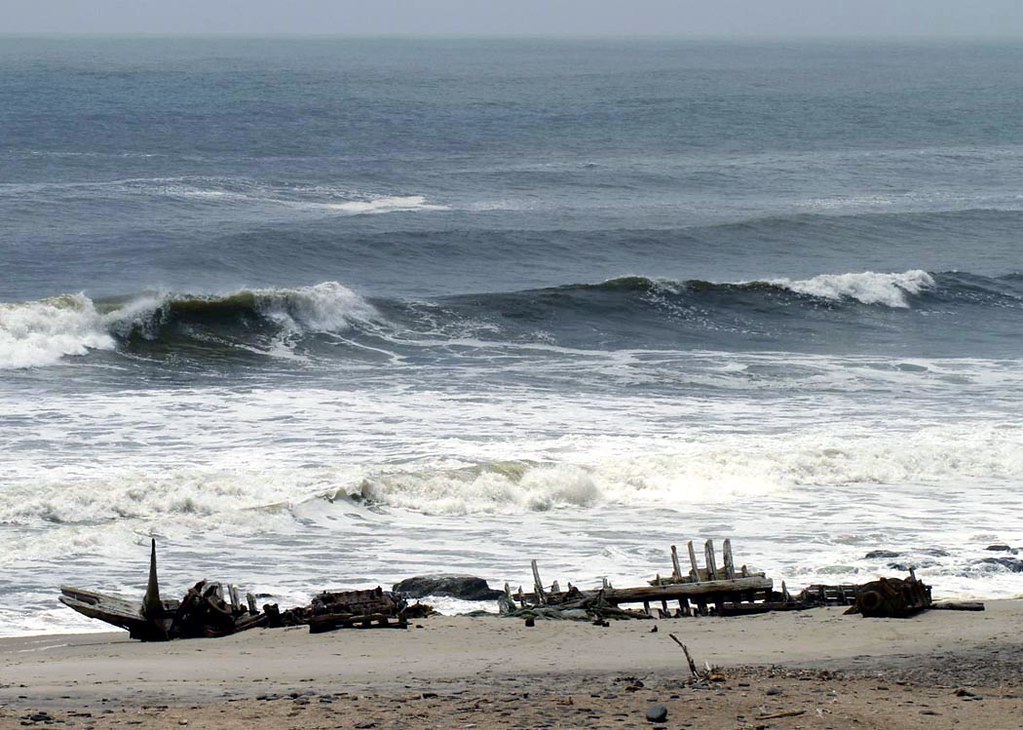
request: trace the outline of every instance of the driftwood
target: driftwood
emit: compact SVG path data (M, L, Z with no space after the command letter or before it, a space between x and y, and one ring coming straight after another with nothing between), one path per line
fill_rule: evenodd
M608 620L650 619L650 615L641 611L620 609L605 600L602 590L593 595L586 595L573 586L566 594L568 598L557 603L539 604L515 609L507 599L498 600L502 616L529 620L542 619L565 620L584 620L602 623Z
M985 604L980 601L942 601L931 604L930 609L937 610L972 611L985 611Z
M695 663L686 645L680 641L674 633L668 634L672 640L681 647L685 655L692 677L697 678L700 676L696 668Z

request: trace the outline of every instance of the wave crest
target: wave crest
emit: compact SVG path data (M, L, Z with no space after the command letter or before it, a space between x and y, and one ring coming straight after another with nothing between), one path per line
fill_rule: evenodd
M907 295L917 295L923 291L935 288L935 281L932 275L922 270L911 270L901 273L878 273L872 272L820 275L806 280L792 281L784 278L767 282L793 292L831 300L852 299L864 304L873 305L878 304L894 308L908 308Z

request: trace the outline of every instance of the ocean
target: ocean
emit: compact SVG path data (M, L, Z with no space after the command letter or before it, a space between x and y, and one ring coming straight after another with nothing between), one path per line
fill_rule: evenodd
M424 572L466 572L529 589L532 557L547 582L630 585L670 571L670 544L731 538L737 560L795 588L815 582L863 582L911 567L942 596L1006 597L1023 593L1023 564L988 545L1022 546L1023 226L1023 43L776 42L626 39L115 38L2 37L0 58L0 635L103 629L56 602L61 583L142 595L151 536L159 542L163 592L173 597L201 578L229 581L290 606L327 587L370 587Z

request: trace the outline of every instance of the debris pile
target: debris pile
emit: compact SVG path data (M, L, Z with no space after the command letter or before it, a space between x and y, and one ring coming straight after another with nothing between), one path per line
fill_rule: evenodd
M368 628L375 625L381 627L406 628L407 622L404 612L408 603L398 594L383 591L380 586L371 590L342 591L324 592L313 598L308 619L310 633L319 633L336 629L353 627Z
M164 641L182 638L213 638L225 636L256 627L309 626L311 633L351 627L406 627L409 614L422 617L433 610L420 604L410 607L401 595L383 591L380 587L370 590L324 592L315 597L310 605L281 611L276 604L268 604L258 609L254 595L248 593L243 604L236 586L202 580L189 589L182 600L163 600L160 596L156 566L156 547L153 539L147 590L141 603L89 590L62 586L60 601L77 612L127 630L132 638L144 641Z
M413 578L394 585L394 590L373 589L321 592L308 605L282 610L275 604L265 604L260 611L251 593L242 602L237 586L202 580L189 589L181 600L162 600L157 577L155 539L152 544L148 587L141 603L85 589L62 586L60 601L77 612L129 631L130 637L144 641L220 637L257 627L308 626L311 634L345 628L407 628L409 618L423 618L436 613L428 604L409 604L408 599L432 595L456 595L465 600L497 599L501 615L523 619L532 626L536 619L583 620L606 626L609 620L749 615L774 611L802 610L822 606L844 606L866 617L907 618L932 607L955 610L984 610L982 602L931 602L931 588L918 579L911 568L909 578L885 578L861 585L812 585L793 597L783 581L779 592L773 589L773 581L762 572L750 571L745 564L736 569L730 539L723 540L720 568L712 540L703 544L704 566L699 566L693 541L688 542L689 570L683 571L675 545L670 548L672 571L639 587L616 588L604 577L601 587L589 590L568 583L565 591L555 580L548 589L542 584L536 559L532 561L533 592L490 589L485 580L470 576L435 575Z
M867 617L908 618L932 606L931 589L916 577L912 570L908 579L884 578L860 586L855 605L845 613L858 613Z

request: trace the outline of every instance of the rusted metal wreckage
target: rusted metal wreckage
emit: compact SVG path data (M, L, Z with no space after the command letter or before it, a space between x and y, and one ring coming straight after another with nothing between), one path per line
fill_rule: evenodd
M410 607L400 595L377 589L350 591L326 591L314 597L310 605L281 611L276 604L267 604L260 610L253 595L248 593L243 604L237 586L205 581L196 583L181 600L161 598L157 573L155 539L151 545L150 571L147 589L141 603L121 597L62 585L59 600L65 605L84 615L127 630L132 638L144 641L164 641L179 638L211 638L225 636L252 628L308 625L312 634L337 628L406 627Z

